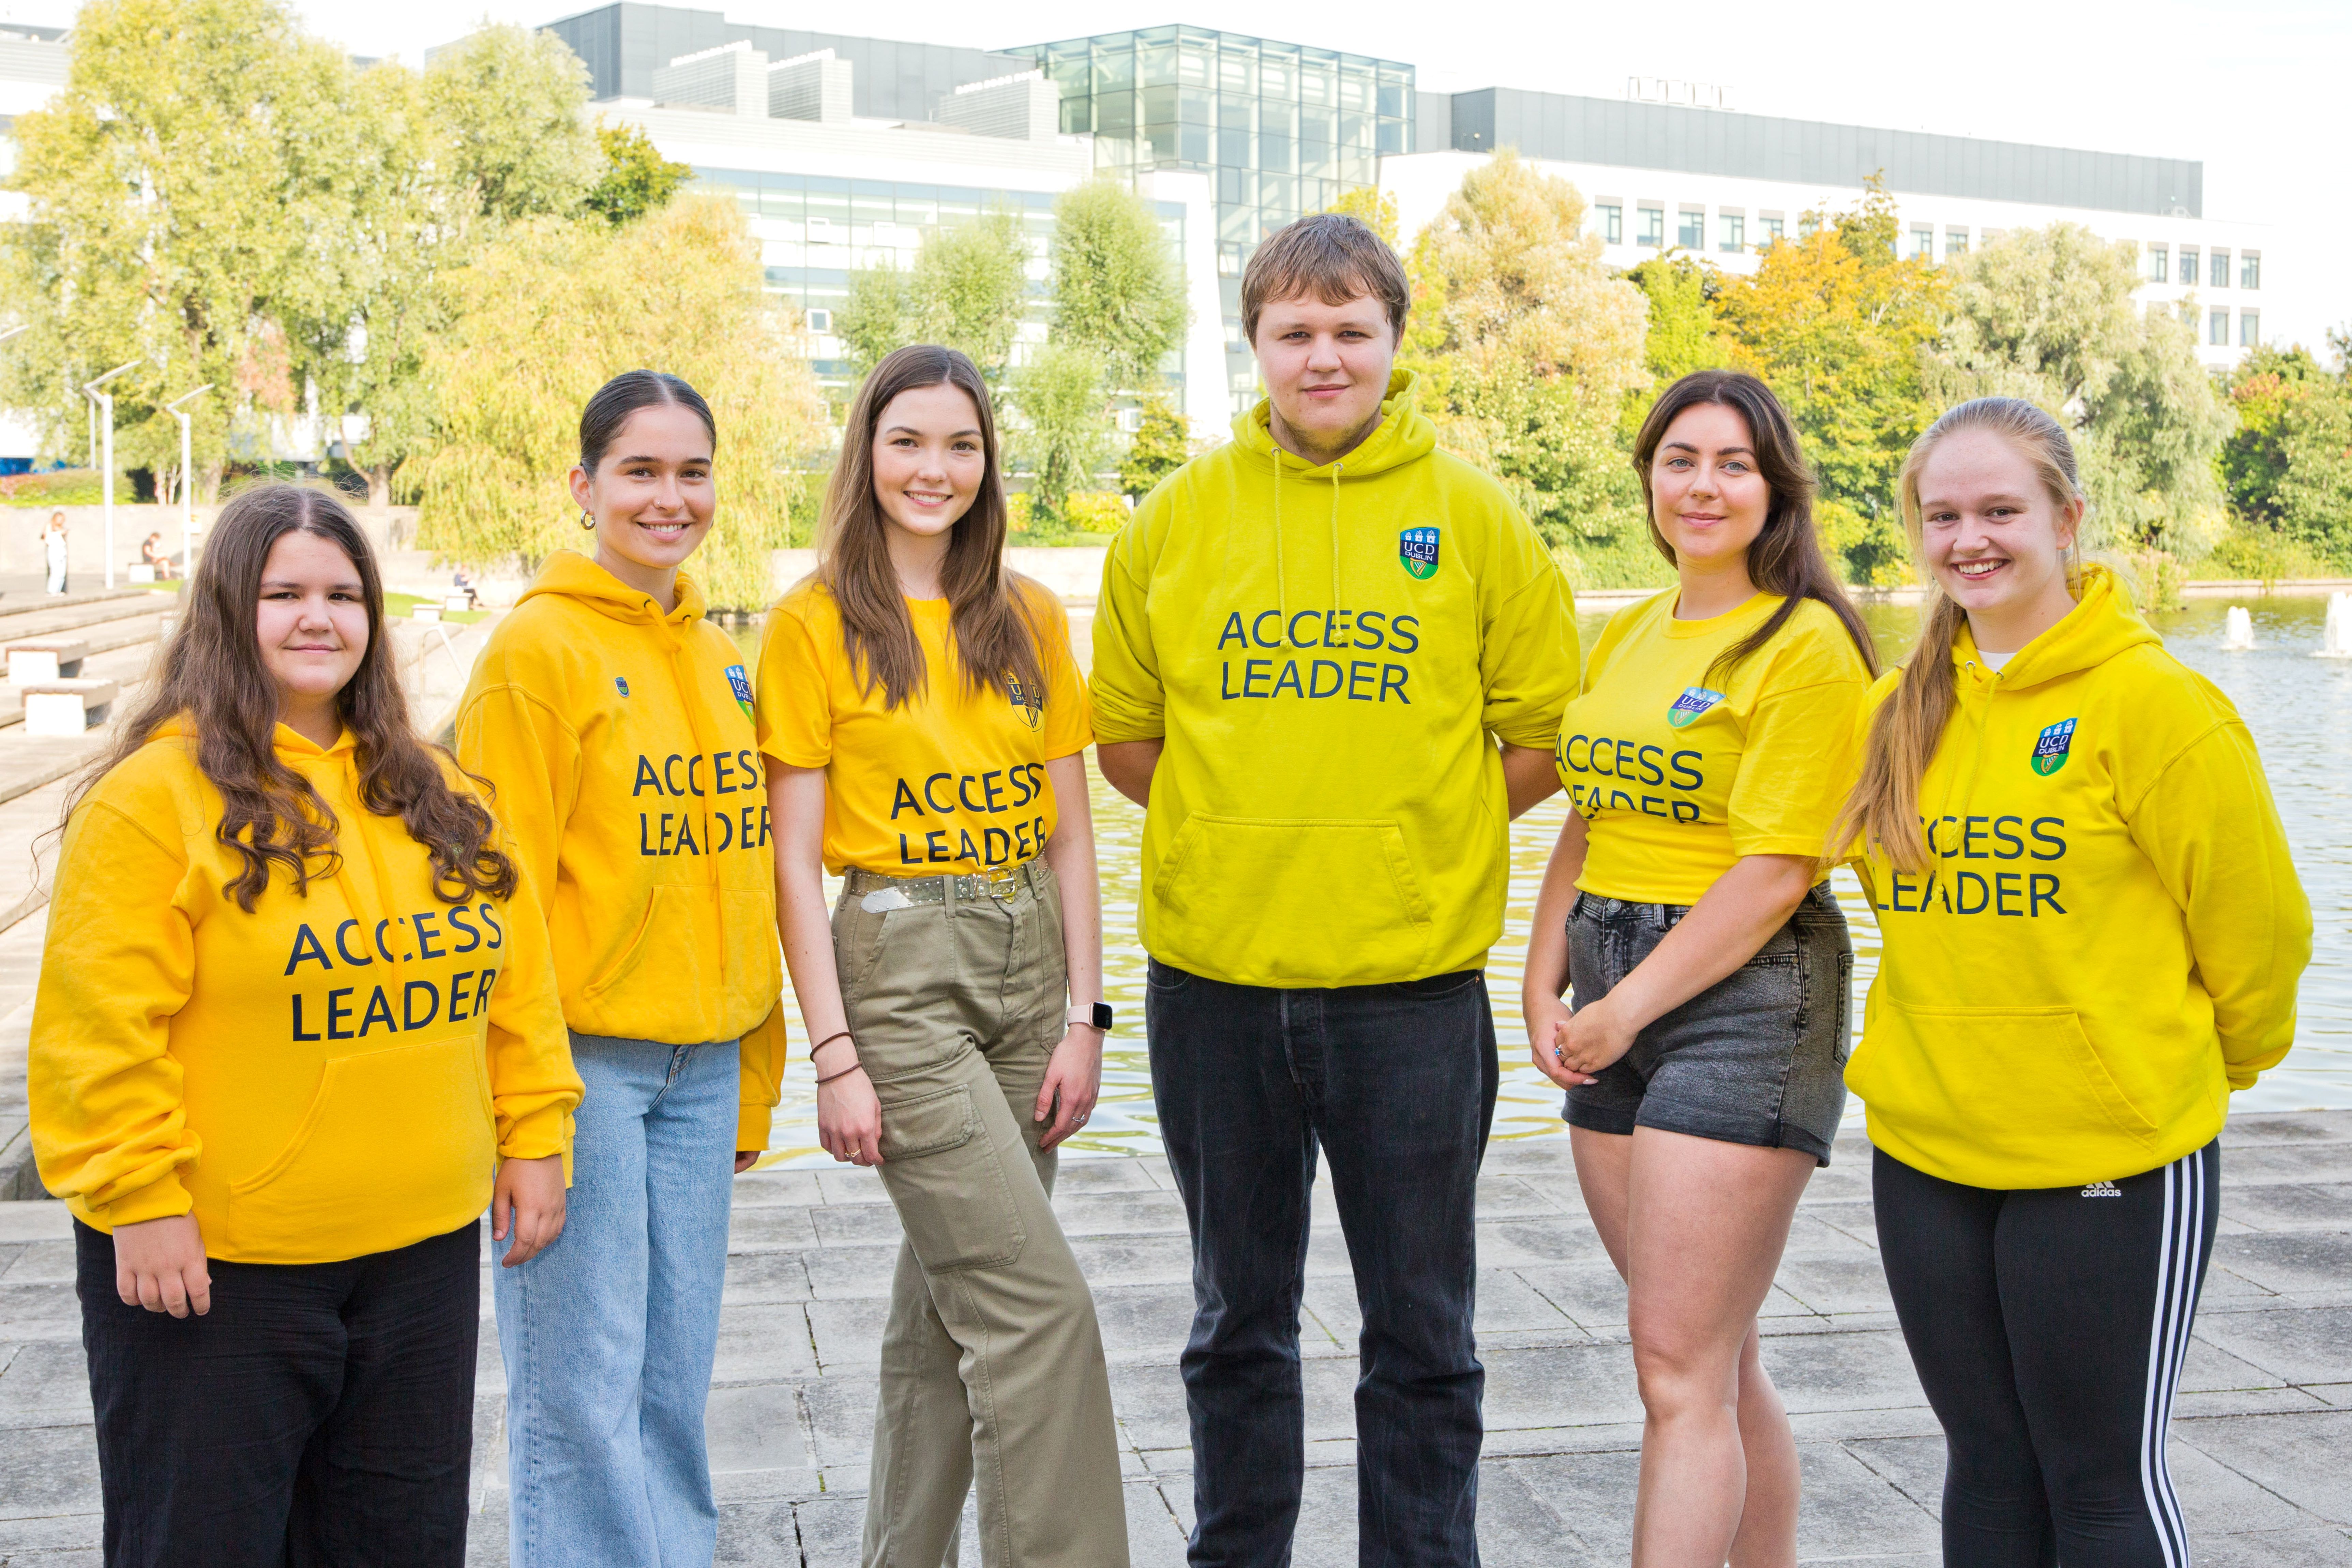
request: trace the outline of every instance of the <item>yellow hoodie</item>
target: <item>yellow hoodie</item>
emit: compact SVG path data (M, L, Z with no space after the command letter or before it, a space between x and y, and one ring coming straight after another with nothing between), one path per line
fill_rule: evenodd
M1144 946L1164 963L1228 983L1297 987L1390 983L1480 966L1501 929L1507 870L1507 800L1496 740L1549 752L1578 678L1578 643L1569 590L1543 545L1496 481L1435 447L1409 373L1397 374L1374 434L1339 462L1312 467L1272 443L1265 402L1236 419L1233 441L1187 464L1150 495L1108 552L1094 627L1093 709L1099 742L1165 738L1151 789L1142 850L1139 925Z
M1875 851L1859 867L1883 931L1884 955L1846 1080L1866 1105L1872 1141L1902 1162L1946 1180L2000 1190L2068 1186L2146 1172L2202 1147L2221 1131L2229 1097L2284 1055L2294 1037L2296 982L2311 953L2312 919L2251 736L2227 697L2168 654L2104 569L2090 568L2080 605L1996 671L1981 662L1964 627L1954 650L1959 705L1919 789L1933 864L1927 875L1895 873ZM1873 688L1872 708L1893 693L1898 671Z
M497 787L496 809L516 839L548 924L566 1023L579 1033L683 1045L743 1039L738 1149L764 1149L783 1067L780 955L774 913L772 833L746 666L728 636L704 620L701 591L681 574L671 614L582 554L559 551L494 633L475 668L457 722L457 756Z
M283 725L275 731L278 755L309 780L337 817L339 857L300 892L280 873L247 914L225 890L243 867L215 838L223 802L194 763L192 736L173 723L102 779L76 811L64 837L32 1026L28 1082L33 1141L43 1181L80 1219L100 1229L194 1211L211 1258L268 1264L329 1262L396 1248L458 1228L487 1206L497 1161L569 1152L571 1115L580 1100L541 918L528 899L445 903L434 891L429 854L397 818L374 816L361 804L352 737L324 750Z

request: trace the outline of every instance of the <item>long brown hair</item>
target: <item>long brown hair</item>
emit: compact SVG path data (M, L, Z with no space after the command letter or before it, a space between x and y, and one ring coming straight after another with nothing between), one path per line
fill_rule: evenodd
M1043 692L1042 636L1033 598L1045 590L1005 568L1002 560L1009 526L999 447L990 400L977 367L964 353L938 345L914 344L891 352L867 375L850 409L841 457L830 479L824 510L818 580L832 595L840 614L845 652L866 691L880 687L887 708L898 708L927 688L928 671L888 549L886 520L875 492L873 447L880 416L896 396L909 390L948 384L963 391L974 405L985 458L984 477L971 507L952 526L940 580L950 602L952 652L967 687L975 692L1015 679L1030 693Z
M226 890L247 913L279 868L303 895L313 875L331 875L339 860L336 816L306 778L278 757L274 744L281 696L261 657L257 624L260 584L271 550L288 533L305 532L331 543L351 558L361 577L370 630L359 668L336 697L338 713L353 736L362 804L373 815L396 817L430 853L436 897L453 905L478 894L508 900L519 885L515 866L494 846L494 819L479 801L452 787L443 767L446 753L421 740L413 730L385 623L382 577L366 537L341 501L327 489L268 482L246 490L223 507L184 595L180 623L163 643L150 693L117 724L113 742L71 790L60 826L95 784L174 719L192 731L194 761L224 799L215 836L244 865Z
M1860 775L1829 841L1835 854L1859 838L1878 844L1896 869L1924 871L1930 857L1919 817L1918 789L1958 704L1952 653L1966 614L1929 573L1924 631L1895 689L1872 718ZM2001 437L2030 461L2058 510L2084 500L2074 450L2063 427L2046 412L2021 398L1987 397L1966 402L1946 412L1911 446L1898 477L1898 493L1905 530L1915 553L1922 552L1923 529L1919 488L1921 471L1937 444L1956 431L1982 428ZM2066 557L2070 588L2079 593L2078 567L2070 549Z
M1668 426L1684 411L1700 405L1720 405L1740 415L1748 426L1756 460L1771 497L1764 525L1747 551L1747 574L1759 590L1782 596L1784 602L1757 628L1717 658L1709 668L1708 679L1728 671L1770 642L1807 598L1822 603L1839 618L1874 679L1878 669L1874 642L1822 550L1813 513L1816 485L1792 422L1777 396L1757 376L1716 368L1685 374L1662 394L1643 421L1634 443L1633 462L1641 484L1645 516L1654 544L1671 563L1677 555L1656 521L1651 479L1651 467Z

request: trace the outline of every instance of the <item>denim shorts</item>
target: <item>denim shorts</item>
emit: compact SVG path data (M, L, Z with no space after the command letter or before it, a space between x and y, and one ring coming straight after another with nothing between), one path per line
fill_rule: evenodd
M1643 1126L1742 1144L1801 1149L1827 1166L1846 1097L1842 1072L1850 1050L1852 945L1844 920L1825 883L1813 887L1789 920L1741 968L1644 1027L1623 1057L1567 1093L1565 1118L1574 1127L1622 1136ZM1572 1001L1577 1008L1603 996L1646 958L1689 910L1579 893L1568 923Z

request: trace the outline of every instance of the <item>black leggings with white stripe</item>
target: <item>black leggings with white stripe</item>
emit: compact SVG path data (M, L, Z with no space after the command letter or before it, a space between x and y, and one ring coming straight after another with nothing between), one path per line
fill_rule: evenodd
M2158 1170L2083 1187L2008 1191L1965 1186L1927 1175L1878 1151L1874 1166L1874 1213L1885 1273L1915 1368L1947 1436L1948 1457L1941 1518L1946 1568L2187 1568L2188 1537L2166 1466L2165 1434L2217 1222L2219 1142Z

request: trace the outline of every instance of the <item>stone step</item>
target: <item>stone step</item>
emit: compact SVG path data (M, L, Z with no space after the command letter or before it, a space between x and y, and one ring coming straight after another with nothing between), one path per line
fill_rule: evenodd
M0 601L0 642L39 637L49 637L110 622L164 613L177 607L177 597L142 590L131 590L78 603L64 601L26 601L21 607Z

